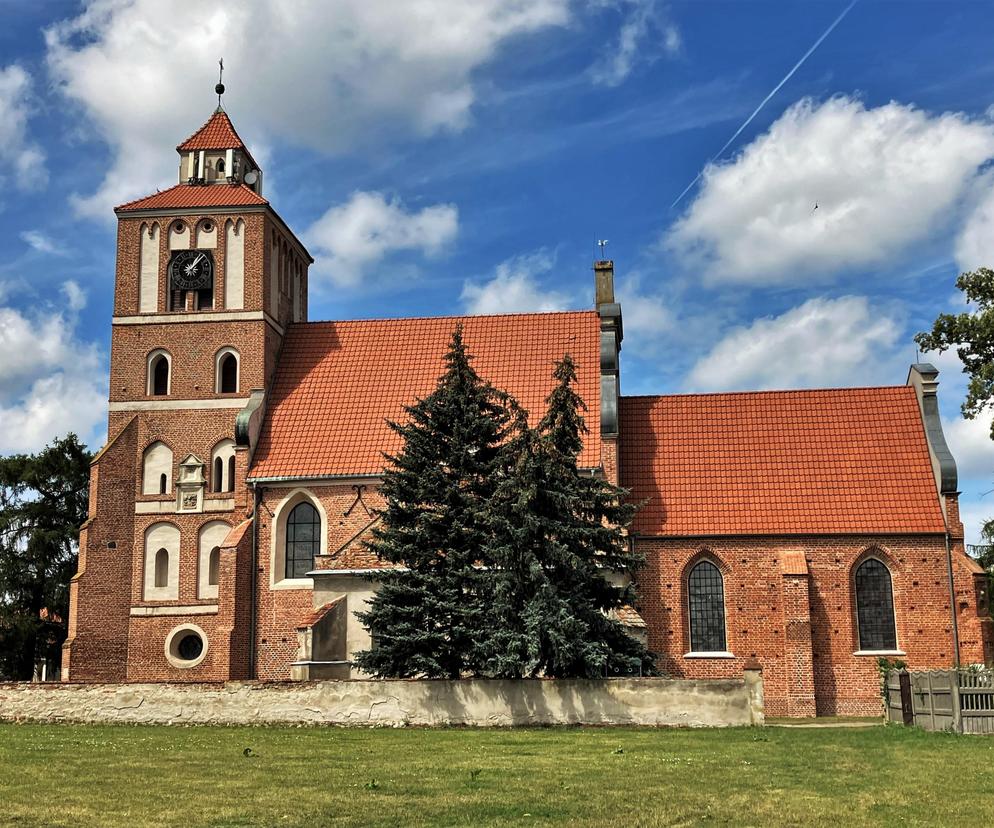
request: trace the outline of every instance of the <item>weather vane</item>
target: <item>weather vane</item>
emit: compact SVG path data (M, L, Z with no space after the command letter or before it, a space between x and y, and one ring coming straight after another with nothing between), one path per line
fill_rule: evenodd
M223 76L223 58L219 60L219 79L215 89L215 91L218 96L218 109L222 109L222 96L225 90L222 80Z
M604 259L607 245L609 240L605 239L601 239L597 241L597 243L600 249L600 255L602 260Z

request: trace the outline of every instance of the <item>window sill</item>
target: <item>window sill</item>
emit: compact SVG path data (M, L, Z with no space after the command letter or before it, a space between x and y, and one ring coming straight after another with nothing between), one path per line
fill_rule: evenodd
M683 658L706 659L731 659L735 658L733 653L725 651L715 651L713 652L689 652L684 654Z
M312 589L314 584L313 578L299 578L295 579L284 579L271 584L271 590L289 590Z
M878 657L895 656L906 656L906 652L899 650L858 650L853 653L854 656Z

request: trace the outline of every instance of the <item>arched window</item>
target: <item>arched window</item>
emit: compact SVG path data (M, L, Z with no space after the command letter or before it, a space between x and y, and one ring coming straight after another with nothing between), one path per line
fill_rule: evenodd
M696 564L690 572L688 578L689 621L690 627L690 648L692 652L723 652L727 651L725 623L723 580L720 570L714 563L704 560Z
M314 557L320 553L321 522L317 510L309 502L302 502L293 508L286 522L286 559L285 574L287 578L305 578L314 567Z
M225 171L225 162L223 158L218 158L216 165L216 170L219 177L224 175Z
M211 549L209 557L208 574L208 585L215 587L219 585L219 574L220 548L216 546Z
M180 532L176 526L170 523L156 523L145 530L144 557L144 600L176 600L179 595L179 566Z
M169 396L171 383L171 371L170 358L167 352L159 350L150 354L148 361L148 388L147 393L152 396Z
M156 553L154 564L154 585L156 589L168 587L169 559L169 554L167 549L163 548L159 548Z
M211 492L234 492L234 464L235 442L229 438L219 442L214 448L212 453L211 476Z
M896 629L891 575L887 567L881 560L871 557L860 564L855 573L855 587L860 651L892 651L897 649Z
M225 521L209 521L200 528L198 542L198 597L202 599L218 599L220 578L220 550L231 528Z
M226 349L218 354L216 364L217 380L216 378L217 393L234 393L238 391L239 369L237 352L231 349Z
M142 463L142 495L164 495L170 492L173 463L173 455L171 449L160 440L148 446L143 452Z

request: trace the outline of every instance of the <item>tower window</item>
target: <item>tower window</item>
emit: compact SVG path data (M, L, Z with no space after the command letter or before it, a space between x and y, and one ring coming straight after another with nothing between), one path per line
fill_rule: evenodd
M234 478L235 464L234 460L235 450L235 442L229 438L221 441L214 447L212 454L211 471L212 469L211 491L217 493L234 491Z
M895 618L891 575L885 564L877 558L868 558L857 569L855 575L855 586L859 640L860 650L877 651L892 651L897 649Z
M723 652L727 650L724 608L723 579L720 570L711 561L704 560L694 566L688 577L688 596L691 652Z
M168 478L166 474L162 473L159 480L159 494L166 494L168 489Z
M152 396L167 396L170 392L170 359L167 353L163 351L158 351L150 355L148 366L148 393Z
M212 548L209 556L208 577L208 586L217 586L219 583L219 568L220 548L216 546Z
M154 564L154 584L155 588L165 588L168 584L169 554L166 548L159 548L156 553Z
M218 393L236 393L238 390L238 359L235 353L230 350L221 354L219 358L217 370L218 374Z
M216 170L219 176L223 175L225 172L225 163L224 159L218 159L216 166Z

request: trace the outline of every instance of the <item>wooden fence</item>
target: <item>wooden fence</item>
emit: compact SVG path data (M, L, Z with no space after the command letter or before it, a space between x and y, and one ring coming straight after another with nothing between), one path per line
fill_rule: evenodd
M930 731L947 730L963 733L994 734L994 669L983 670L956 670L913 672L890 670L886 676L885 705L888 720L921 727Z

